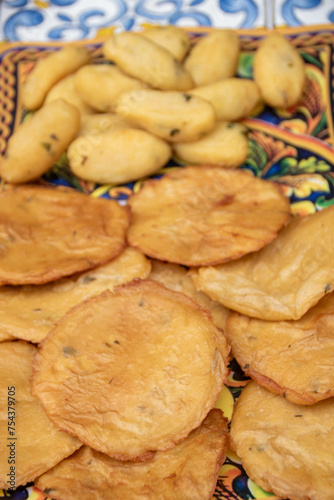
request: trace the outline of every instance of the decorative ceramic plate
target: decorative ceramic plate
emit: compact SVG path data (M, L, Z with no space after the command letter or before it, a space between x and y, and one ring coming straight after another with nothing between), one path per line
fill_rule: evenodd
M249 155L242 168L249 169L256 175L279 183L290 200L293 213L307 215L334 203L334 138L333 119L334 97L334 30L329 25L309 28L280 29L298 49L305 61L307 76L304 94L299 105L287 110L272 109L264 106L258 109L255 115L243 121L249 129ZM21 104L21 87L35 61L58 49L62 45L48 43L4 44L0 45L0 155L5 152L8 139L18 125L27 115ZM222 467L213 498L233 500L259 499L267 497L276 498L255 485L246 475L237 457L229 451L226 461ZM43 178L40 183L64 184L96 197L100 196L117 199L124 205L130 192L139 188L143 180L122 186L110 185L99 185L76 178L69 169L64 155ZM248 381L234 360L230 366L230 372L228 384L220 395L217 406L223 409L226 416L231 419L234 402ZM237 75L242 78L251 78L254 52L267 29L240 32L242 51ZM42 500L46 497L33 486L26 486L10 494L0 490L0 496L20 500ZM95 61L102 61L101 40L80 42L88 47ZM192 29L191 33L194 39L207 33L208 29ZM179 163L175 161L169 163L158 175Z

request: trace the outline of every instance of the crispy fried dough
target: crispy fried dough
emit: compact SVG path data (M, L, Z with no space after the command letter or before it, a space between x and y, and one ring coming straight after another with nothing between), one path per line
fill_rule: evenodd
M25 186L7 190L0 194L0 242L1 246L0 265L0 284L38 284L47 282L103 264L115 257L121 252L125 244L124 240L129 218L128 211L113 200L95 199L69 189L55 189L36 186Z
M66 433L59 431L56 426L49 421L38 399L30 395L30 381L33 355L37 352L37 348L29 344L20 342L4 342L0 344L0 411L0 488L8 489L17 487L31 481L51 468L78 449L82 444L79 440ZM11 465L15 472L10 480Z
M3 334L8 334L21 339L37 343L43 339L55 324L68 310L87 298L98 294L107 289L112 291L114 287L130 281L135 278L147 278L150 272L151 264L145 256L135 249L128 247L117 257L106 265L98 267L91 271L38 286L28 285L19 287L7 286L0 287L0 341Z
M129 202L133 216L128 232L128 242L151 257L170 262L192 266L208 265L239 258L243 255L261 248L275 238L278 230L289 220L289 202L274 184L255 177L246 171L205 166L180 168L168 174L161 179L146 182L141 191L131 197Z
M41 348L34 360L33 391L40 399L50 419L62 429L81 437L84 443L117 459L126 460L137 459L146 460L152 457L152 451L169 449L188 435L191 430L198 426L214 404L226 378L226 361L229 351L221 331L214 326L209 313L185 295L168 290L163 285L151 280L137 280L117 288L114 293L106 291L83 302L64 316L44 340Z
M271 244L256 253L244 257L237 261L214 267L205 267L191 272L196 288L208 294L211 298L236 311L256 318L275 321L289 319L299 319L305 312L319 301L323 296L334 288L334 205L310 216L302 218L296 216Z
M149 278L162 283L168 288L175 291L183 293L194 300L203 307L207 309L211 312L215 325L224 330L227 317L229 313L228 309L216 302L211 300L206 294L197 291L188 272L185 268L175 264L165 263L153 260L152 262L151 260L152 268Z
M15 336L14 338L13 336L8 334L5 332L0 332L0 342L2 342L10 340L15 340Z
M122 462L111 458L88 447L84 447L72 456L38 479L37 486L43 490L54 499L69 500L77 499L84 500L120 500L128 499L181 500L210 500L214 491L220 467L224 460L225 456L227 437L227 421L220 410L211 410L199 428L191 432L187 438L170 450L156 453L152 460L144 463Z
M334 396L334 372L331 366L334 355L334 293L323 298L317 305L309 310L300 320L292 321L271 322L251 318L235 313L230 314L227 320L226 327L227 338L235 357L246 373L260 384L268 389L285 396L290 401L297 404L313 404L321 400Z
M292 500L332 500L334 488L333 468L334 456L334 399L331 398L311 406L296 405L279 396L259 386L254 382L250 382L243 391L238 400L233 416L230 436L232 446L241 459L242 464L250 478L267 491L272 491L281 498L288 498Z

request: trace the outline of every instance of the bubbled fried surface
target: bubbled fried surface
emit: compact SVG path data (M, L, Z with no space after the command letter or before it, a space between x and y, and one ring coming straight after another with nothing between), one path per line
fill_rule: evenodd
M295 405L279 395L273 393L259 386L254 382L250 382L242 392L238 400L233 416L230 437L232 446L240 458L249 477L265 490L273 492L281 498L288 498L292 500L331 500L333 496L334 482L333 478L334 422L333 412L334 402L333 398L323 401L311 406Z
M138 251L128 246L122 253L110 262L87 272L76 275L39 286L25 285L20 287L8 286L0 287L0 341L11 335L18 338L36 343L40 343L48 333L67 311L89 297L100 293L107 289L111 290L115 287L130 281L135 278L145 278L150 274L151 265L148 259Z
M78 449L82 444L79 440L64 432L60 431L47 417L39 400L30 394L30 383L33 355L37 352L37 348L24 342L4 342L0 344L0 355L1 359L0 370L0 432L1 439L0 446L0 488L17 487L31 481L51 468ZM15 468L15 485L8 483L11 464ZM7 461L14 459L14 463Z
M285 396L289 400L297 404L313 404L334 395L334 374L331 365L334 358L334 296L332 292L323 298L319 303L308 311L301 319L294 321L266 321L255 319L233 312L227 319L226 328L227 339L238 362L245 372L260 384L268 389Z
M294 217L288 226L284 228L273 242L258 252L248 255L237 261L213 267L203 267L191 274L197 289L207 293L211 298L236 311L249 316L272 321L291 319L297 320L322 298L334 288L334 234L332 229L334 221L334 207L329 207L308 217Z
M209 313L185 295L171 291L151 280L139 280L118 288L112 293L107 291L82 303L64 316L43 342L34 362L33 391L40 399L50 419L61 428L81 438L84 443L115 458L126 460L136 459L147 460L152 456L152 451L169 449L189 434L191 430L197 427L213 406L226 379L227 372L226 365L229 349L220 330L215 327Z
M91 500L92 496L97 500L149 499L160 500L207 500L211 499L217 479L220 467L224 460L227 440L227 421L220 410L211 410L200 426L189 434L183 441L170 450L156 453L150 461L144 463L132 462L122 462L111 458L88 447L84 447L52 470L40 477L37 482L38 487L57 500Z
M129 243L151 257L169 262L192 266L209 265L234 259L263 247L275 238L279 229L286 223L290 215L289 202L274 184L257 178L242 170L226 169L210 166L180 168L158 180L148 181L141 190L129 199L132 216L131 222L127 235Z
M6 190L0 194L0 242L1 246L0 263L0 284L40 284L95 267L108 261L117 256L125 246L125 233L129 219L128 211L112 200L95 199L69 189L55 189L32 185Z

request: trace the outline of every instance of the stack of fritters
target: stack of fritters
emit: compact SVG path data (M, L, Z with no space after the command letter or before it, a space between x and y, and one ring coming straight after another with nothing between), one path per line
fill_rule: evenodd
M94 490L97 499L129 497L134 490L153 498L164 495L180 498L210 498L214 490L220 467L224 460L227 441L227 422L221 410L212 410L227 377L228 346L221 330L214 325L210 312L188 297L147 278L151 270L151 262L138 250L125 246L125 235L129 221L129 210L109 200L98 200L67 190L31 186L6 190L0 197L0 210L3 229L2 282L15 284L1 286L0 293L2 306L0 323L2 336L42 344L38 347L21 340L6 341L0 344L0 354L3 360L1 434L6 436L8 420L6 387L14 387L15 394L13 439L17 440L14 487L22 485L43 475L38 484L55 498L82 498ZM0 487L14 486L7 482L8 457L4 446L1 454ZM71 470L71 488L61 478L63 468ZM12 264L19 253L27 258L18 261L14 272ZM84 444L89 445L63 462L60 462ZM86 460L93 465L86 470ZM224 308L216 304L217 311Z

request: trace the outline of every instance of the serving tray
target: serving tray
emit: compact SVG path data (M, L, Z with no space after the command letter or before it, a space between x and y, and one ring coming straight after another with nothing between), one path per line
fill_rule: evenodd
M299 105L287 110L272 109L266 106L260 106L252 117L243 120L249 131L249 155L242 168L249 169L257 176L279 183L285 193L290 199L292 212L304 215L310 214L334 203L334 131L333 120L334 98L334 29L329 26L285 28L280 29L298 49L305 61L307 77L304 94ZM12 44L0 43L0 155L5 152L8 139L22 120L26 119L28 113L21 105L21 89L26 76L36 61L61 47L62 43L20 43ZM265 492L249 479L235 454L228 450L227 459L221 469L213 499L234 500L262 499L270 496L273 500L278 498ZM63 156L41 180L42 184L60 184L69 186L96 197L114 198L124 205L131 191L137 191L144 179L125 185L100 185L78 179L69 171L66 156ZM239 31L242 49L237 76L244 78L252 78L253 55L262 38L269 32L265 29ZM228 382L215 405L221 408L230 420L235 402L247 380L237 363L233 360L230 366ZM0 490L0 498L11 498L17 500L44 500L46 496L31 484L10 493ZM77 42L91 51L93 61L103 62L102 49L103 39ZM188 30L194 40L210 31L209 27ZM161 175L170 168L182 165L175 158L156 175Z

